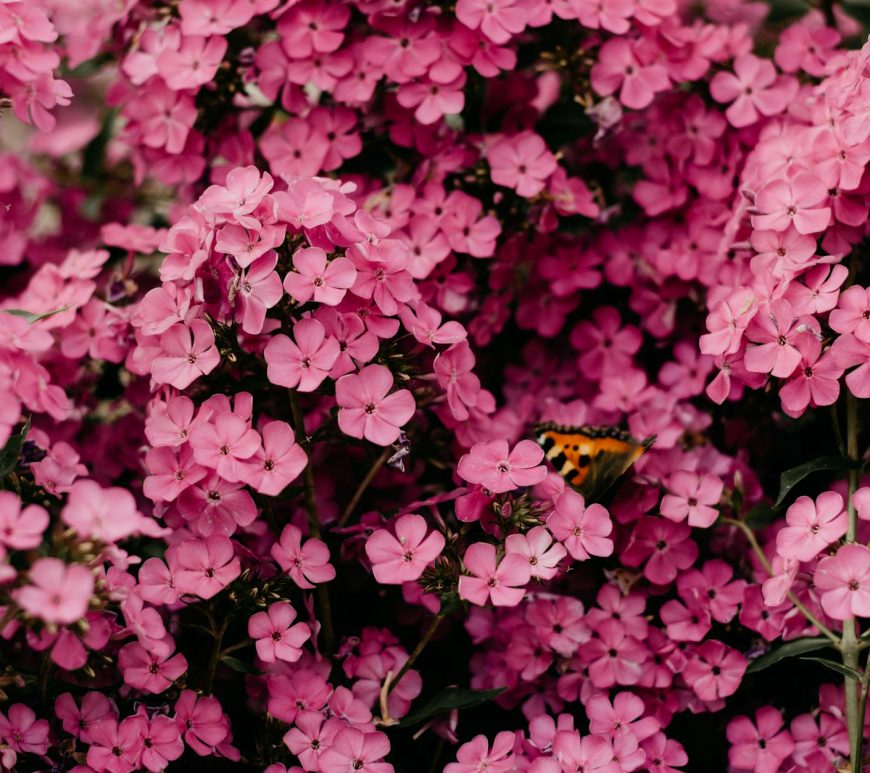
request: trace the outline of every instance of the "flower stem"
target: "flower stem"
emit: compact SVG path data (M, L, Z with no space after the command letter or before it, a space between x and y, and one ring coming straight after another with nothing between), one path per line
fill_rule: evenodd
M351 517L363 495L376 475L389 457L392 449L387 446L375 461L366 474L355 491L351 499L342 514L338 522L338 527L343 527Z
M723 523L735 526L743 532L766 572L772 577L774 573L772 566L763 551L757 540L753 531L745 522L730 518L722 518ZM787 597L809 622L821 633L839 647L840 643L840 638L817 618L800 600L793 591L789 591Z
M309 530L309 536L320 539L322 532L317 508L316 491L311 449L307 448L308 461L303 471L304 493L305 508L307 513ZM317 598L320 611L320 621L322 628L325 654L331 658L335 650L335 637L332 620L332 610L328 587L322 583L317 586ZM311 446L305 434L304 418L296 391L290 389L289 396L292 417L298 444L305 446Z
M387 688L387 695L395 688L423 651L439 627L444 617L441 613L435 616L410 656L405 662Z
M865 673L860 684L852 678L846 677L844 686L845 690L846 715L849 738L851 771L863 770L863 716L865 711L867 696L867 677ZM856 619L852 617L843 622L843 634L840 646L844 665L859 671L859 643L857 637ZM858 400L849 392L846 398L846 448L848 457L854 462L858 460ZM857 467L850 467L848 477L848 493L847 504L848 524L846 536L847 543L855 543L857 528L857 514L853 502L853 495L858 486L860 472Z
M213 684L218 662L220 658L223 638L229 624L229 616L226 616L218 629L213 629L212 633L214 641L212 651L209 662L209 667L207 675L205 692L211 695L213 688Z

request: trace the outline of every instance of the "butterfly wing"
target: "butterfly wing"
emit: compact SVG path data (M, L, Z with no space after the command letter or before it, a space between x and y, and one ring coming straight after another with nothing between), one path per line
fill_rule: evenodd
M653 437L638 442L627 433L616 428L591 426L571 427L552 424L542 424L535 427L537 440L544 450L547 458L568 483L582 494L587 501L597 501L634 463L655 442Z

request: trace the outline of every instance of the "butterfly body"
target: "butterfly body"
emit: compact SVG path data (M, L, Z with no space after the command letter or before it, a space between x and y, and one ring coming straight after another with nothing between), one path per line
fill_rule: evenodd
M566 426L553 423L543 423L535 426L536 439L544 450L546 457L567 483L581 493L587 501L596 501L615 483L654 442L655 436L638 441L628 433L615 427L589 426Z

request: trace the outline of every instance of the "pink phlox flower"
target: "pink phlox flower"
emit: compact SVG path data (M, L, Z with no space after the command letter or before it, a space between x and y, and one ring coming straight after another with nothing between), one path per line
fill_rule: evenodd
M48 557L37 559L30 568L28 575L30 583L14 591L13 596L15 600L24 611L48 623L71 624L84 617L94 591L94 576L88 568L80 564L66 564L60 559Z
M175 721L179 734L183 735L184 742L199 756L208 756L214 753L214 749L227 738L230 730L228 720L223 713L221 705L217 699L211 696L202 696L189 689L182 691L175 704Z
M592 556L607 556L613 553L613 540L609 538L613 527L607 510L599 504L593 503L587 506L582 495L571 489L566 488L559 496L555 503L553 511L547 519L547 526L554 536L560 541L574 560L586 560Z
M190 431L189 442L197 463L216 472L223 479L233 483L245 479L246 463L260 448L260 436L246 421L231 413L222 413L205 422L200 422Z
M668 88L671 83L666 70L660 63L644 61L646 57L641 47L621 38L615 38L607 41L600 49L597 60L591 70L591 81L593 89L602 96L608 96L619 92L619 101L627 107L639 110L649 106L657 93Z
M387 367L380 365L368 365L357 373L343 376L336 382L336 400L339 409L338 416L339 427L345 434L355 438L366 439L378 445L387 446L398 439L401 427L411 419L417 407L411 391L403 389L390 393L394 378Z
M558 572L558 564L568 553L564 545L556 541L545 526L535 526L524 534L510 534L505 541L505 548L506 554L517 554L529 561L531 576L543 580L552 579Z
M821 605L826 614L837 620L844 620L854 617L870 617L870 550L861 544L846 544L839 549L835 555L825 557L818 563L813 578L815 586L821 593L820 598Z
M0 712L0 738L16 752L44 755L48 749L49 724L47 720L37 718L33 710L24 704L16 703L9 707L7 715Z
M486 155L490 168L490 173L493 183L515 189L517 195L528 198L535 196L545 188L548 179L557 168L557 161L540 136L531 132L525 132L518 135L498 138L489 148Z
M285 277L283 286L287 293L301 304L313 300L333 307L342 301L347 291L356 283L357 272L352 261L345 257L337 257L328 262L326 252L318 247L310 247L297 250L293 255L293 271L288 273Z
M303 654L301 647L311 636L311 630L306 623L293 623L296 617L296 610L287 602L277 602L270 605L266 611L258 612L250 617L248 623L248 634L256 643L257 656L264 662L271 663L277 660L288 662L297 662Z
M241 571L240 561L235 555L232 541L223 535L213 535L201 539L197 538L185 540L175 546L171 552L166 553L174 583L180 593L195 595L203 599L208 599L214 596L240 575Z
M172 325L159 338L160 354L153 360L151 368L152 376L157 383L171 385L178 389L185 389L196 379L211 372L220 363L220 355L215 345L214 335L208 323L202 320L196 319L191 322L189 326L179 323Z
M775 773L794 750L794 742L790 733L784 726L782 715L777 709L765 705L755 712L755 724L746 716L738 716L729 722L725 733L731 745L729 752L729 761L735 768L754 771L758 773Z
M439 556L445 545L445 538L440 532L434 531L427 534L427 524L423 517L413 513L400 516L394 523L395 536L385 529L378 529L369 536L365 545L366 554L372 563L372 570L376 580L382 584L398 584L419 579L426 567Z
M772 116L784 111L795 92L797 84L792 78L782 78L778 80L775 68L772 62L747 53L737 57L734 61L734 72L720 71L710 80L710 92L713 99L720 103L731 103L724 113L733 127L740 128L756 123L761 116Z
M710 474L702 475L687 471L680 470L669 476L666 485L668 492L663 498L660 507L662 515L676 522L687 520L690 526L704 528L712 526L718 516L717 506L721 497L724 484L718 476Z
M314 319L307 318L298 321L293 326L293 334L295 341L284 335L273 336L265 347L264 354L267 364L267 377L271 383L305 392L312 392L324 381L339 355L339 344L335 339L327 335L324 327Z
M443 345L451 345L467 339L467 332L460 322L452 321L442 322L442 315L436 309L421 302L413 310L407 306L400 309L399 315L406 330L412 334L417 341L427 346L434 348L436 344Z
M147 649L137 642L124 645L118 654L118 666L122 673L125 683L136 689L155 694L164 692L187 670L188 664L186 658L180 653L171 655L175 645L167 635L168 641L158 648Z
M543 481L546 476L546 468L541 462L543 458L543 451L535 442L528 440L521 440L511 450L507 441L502 439L476 443L467 454L463 455L457 466L457 472L460 477L470 483L480 484L494 494L503 493L524 486L533 486Z
M488 543L477 542L468 547L463 558L464 567L472 574L460 576L458 590L460 597L480 606L485 605L489 600L495 606L516 606L523 598L526 586L531 576L531 569L528 561L521 555L514 553L505 555L499 563L495 547Z
M270 421L261 427L262 445L248 462L244 480L260 493L269 496L276 496L299 476L309 462L305 451L296 443L294 431L285 421Z
M825 230L831 221L831 209L826 205L828 201L828 189L819 177L806 173L797 175L791 182L780 179L771 181L758 190L755 197L755 209L758 213L751 216L752 226L756 229L781 231L786 230L791 224L801 234L814 234Z
M351 727L346 727L336 734L330 747L321 754L317 761L320 770L324 773L343 773L350 770L366 773L393 773L393 765L382 761L391 748L386 734L378 731L367 732Z
M313 588L315 583L329 582L336 576L335 568L329 563L329 551L325 543L317 538L308 538L303 545L301 529L289 523L284 528L278 541L272 546L271 553L272 557L300 588L309 589Z
M747 328L746 337L758 345L748 347L744 358L747 370L754 372L767 373L780 378L786 378L792 374L801 361L801 355L795 344L799 335L812 334L805 330L803 321L796 317L790 304L784 299L779 299L770 303L767 309L762 309L753 319Z
M254 335L261 333L265 324L267 310L277 305L284 295L280 278L275 270L278 253L270 252L256 259L238 276L236 300L236 320L240 321L244 332Z
M788 525L777 533L776 543L777 551L784 558L810 562L820 552L841 538L846 532L848 519L845 510L842 496L838 492L826 491L819 495L815 502L807 496L800 497L786 510L786 520Z
M156 60L158 72L170 88L177 91L197 88L212 81L227 49L227 39L222 36L204 37L197 35L184 35L180 47L176 50L169 48L163 50Z
M49 523L49 514L42 506L33 504L22 508L20 499L13 492L1 491L0 496L0 544L15 550L27 550L37 547L42 541L42 537Z

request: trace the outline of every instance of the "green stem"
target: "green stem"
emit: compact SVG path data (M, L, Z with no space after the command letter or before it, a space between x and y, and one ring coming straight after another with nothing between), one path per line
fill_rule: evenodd
M730 518L722 518L722 522L737 527L743 532L768 575L774 576L773 568L758 542L753 531L745 522ZM816 629L839 647L840 643L839 637L819 620L800 600L793 591L789 591L787 597L803 615Z
M309 530L309 537L321 538L321 527L318 513L313 465L311 449L307 448L308 462L303 472L304 494L305 508L307 513ZM321 583L317 587L316 593L320 612L320 622L322 627L324 647L327 657L331 658L335 650L335 635L333 627L331 601L327 585ZM297 439L300 445L311 445L305 435L304 418L295 390L290 390L289 395L292 417Z
M368 471L360 483L342 514L338 522L338 527L343 527L351 517L363 495L372 481L389 457L392 451L392 447L387 447L379 456Z
M224 635L229 625L229 617L226 616L219 629L212 632L214 640L212 651L210 658L206 684L206 693L211 694L213 689L213 684L217 666L221 655L221 649Z
M861 685L853 679L845 677L845 703L847 723L850 745L851 771L863 770L863 719L866 703L866 685L867 675L864 674ZM857 636L856 619L852 617L843 622L843 634L840 646L844 665L859 671L859 652L860 648ZM846 444L847 454L852 461L858 461L858 401L851 393L847 393L846 402ZM852 500L859 483L860 470L856 467L849 469L847 503L848 524L846 536L847 543L855 543L857 528L857 514Z
M387 694L392 692L423 651L439 627L445 616L439 614L434 617L432 621L408 659L403 665L396 675L391 681L387 689Z

